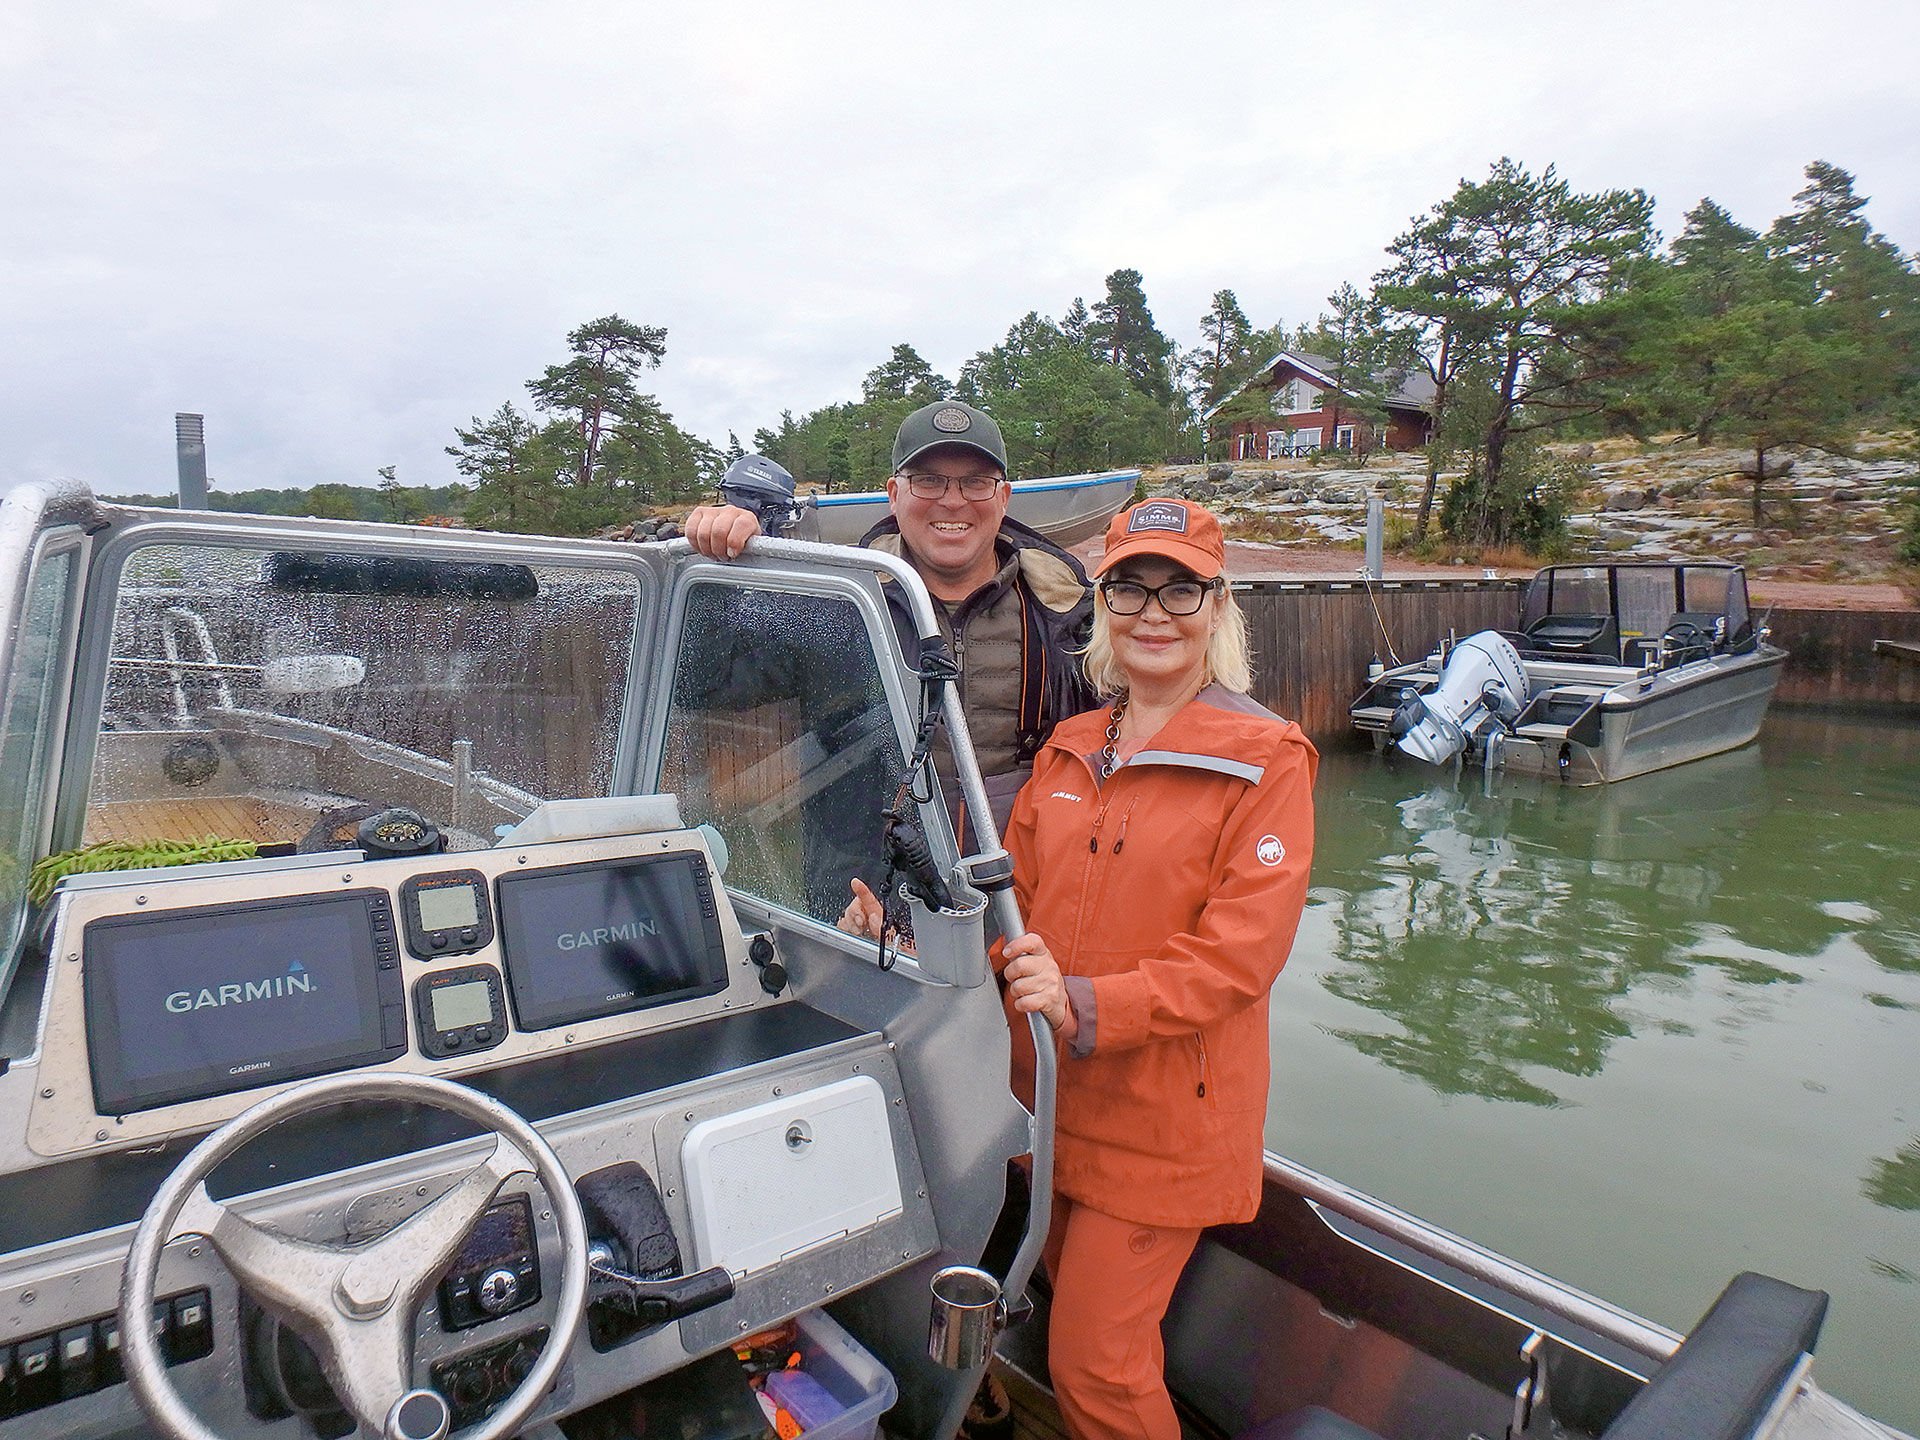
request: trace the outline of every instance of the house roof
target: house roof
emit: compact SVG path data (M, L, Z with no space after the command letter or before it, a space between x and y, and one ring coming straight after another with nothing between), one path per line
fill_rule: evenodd
M1209 419L1237 395L1257 383L1278 384L1278 369L1284 365L1324 387L1334 387L1333 371L1337 368L1334 361L1316 354L1283 350L1268 361L1251 377L1225 396L1202 416L1203 421ZM1422 366L1408 372L1386 402L1389 408L1408 409L1430 414L1436 389L1431 377Z

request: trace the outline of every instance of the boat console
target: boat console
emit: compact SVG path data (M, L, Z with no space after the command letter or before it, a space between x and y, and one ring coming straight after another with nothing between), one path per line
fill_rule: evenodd
M831 925L852 874L883 874L882 821L927 703L891 629L875 561L806 545L723 568L676 548L363 531L327 523L118 511L72 489L29 490L0 513L6 579L0 800L22 821L0 868L0 1440L82 1437L545 1436L584 1411L787 1319L830 1306L899 1386L898 1427L950 1435L974 1382L927 1357L930 1279L943 1267L976 1263L999 1212L1008 1160L1032 1147L1030 1119L1010 1093L1008 1028L985 962L984 898L970 891L938 793L915 786L922 863L937 865L960 908L948 915L912 901L917 948L889 955Z
M315 857L324 863L111 874L62 889L49 915L44 1043L0 1077L0 1113L27 1113L26 1150L0 1185L11 1250L62 1256L51 1273L28 1265L0 1302L41 1329L0 1346L10 1363L8 1434L74 1434L75 1404L122 1424L135 1418L114 1358L123 1227L134 1223L183 1144L299 1079L369 1073L460 1077L539 1122L561 1122L553 1141L575 1183L599 1192L601 1217L641 1204L663 1213L685 1277L716 1270L728 1280L666 1326L599 1324L615 1361L584 1357L569 1377L577 1393L618 1387L934 1252L939 1240L897 1064L885 1040L812 1008L770 985L713 867L707 837L679 828L412 858ZM230 1165L231 1185L267 1180L283 1198L249 1213L292 1234L369 1240L434 1198L467 1148L438 1116L339 1113L276 1135L277 1154ZM443 1371L531 1345L559 1268L550 1198L522 1180L502 1191L444 1271L419 1315L418 1355ZM217 1431L236 1434L289 1399L256 1376L263 1325L209 1246L181 1238L161 1258L167 1352L181 1366L177 1382ZM465 1420L478 1419L494 1387L468 1378ZM594 1234L610 1253L630 1254L646 1236ZM423 1142L447 1148L438 1161L405 1156Z

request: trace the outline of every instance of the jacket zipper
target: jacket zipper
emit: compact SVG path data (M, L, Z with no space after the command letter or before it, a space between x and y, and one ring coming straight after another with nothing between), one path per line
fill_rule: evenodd
M1123 813L1118 833L1111 853L1115 855L1119 854L1123 848L1132 811L1139 801L1136 796Z
M1104 800L1097 814L1089 843L1089 859L1086 863L1081 884L1081 894L1088 894L1090 889L1099 828L1105 817L1106 805ZM1087 917L1087 907L1082 906L1076 915L1068 955L1077 957L1083 928ZM1099 790L1099 778L1091 765L1082 757L1078 757L1086 770L1097 794ZM1063 964L1062 969L1068 973L1075 973L1068 965Z
M1197 1097L1203 1099L1207 1096L1208 1057L1203 1033L1196 1032L1195 1036L1199 1059L1199 1080L1197 1088Z

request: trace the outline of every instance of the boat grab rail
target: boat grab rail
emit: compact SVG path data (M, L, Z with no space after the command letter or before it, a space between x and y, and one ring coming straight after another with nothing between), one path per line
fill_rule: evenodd
M1683 1336L1429 1223L1268 1150L1264 1157L1266 1180L1302 1196L1311 1203L1360 1224L1406 1246L1652 1360L1663 1364L1679 1349Z

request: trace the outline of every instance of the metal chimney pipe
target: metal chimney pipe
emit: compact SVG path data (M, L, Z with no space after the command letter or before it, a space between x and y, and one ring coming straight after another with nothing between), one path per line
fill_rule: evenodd
M183 510L205 510L209 508L204 429L204 415L176 412L176 446L179 500L179 508Z

